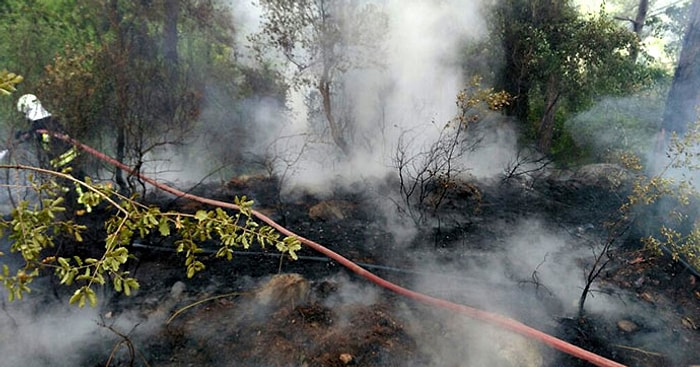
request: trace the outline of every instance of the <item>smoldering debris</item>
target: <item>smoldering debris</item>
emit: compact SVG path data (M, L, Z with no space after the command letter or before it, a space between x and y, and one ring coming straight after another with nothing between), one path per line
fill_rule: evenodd
M11 366L70 366L85 365L87 359L108 351L109 346L104 341L104 330L96 324L100 317L97 311L89 308L81 309L68 305L64 302L53 301L47 304L46 301L30 295L19 301L7 304L5 291L0 294L3 299L3 309L0 313L0 327L3 331L0 335L0 352L2 356L2 365Z
M279 307L283 305L292 306L303 304L307 301L310 285L309 281L299 274L279 274L274 276L265 284L255 292L256 302L262 306L270 306Z
M415 320L408 323L409 327L409 334L415 337L418 342L419 350L427 356L427 366L443 366L447 365L464 366L473 366L542 367L550 357L548 351L538 344L522 336L509 332L470 318L449 313L437 312L431 310L424 313L416 309L404 310L403 316L409 320ZM412 364L412 366L419 366L422 364Z

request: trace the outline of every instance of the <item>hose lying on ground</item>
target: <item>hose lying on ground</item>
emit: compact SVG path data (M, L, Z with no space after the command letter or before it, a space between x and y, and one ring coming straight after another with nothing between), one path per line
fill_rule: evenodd
M253 209L252 214L258 219L284 235L294 237L314 250L332 259L355 273L379 286L417 301L455 311L493 324L539 341L556 349L600 367L626 367L621 364L586 350L502 315L455 303L411 290L388 281L370 272L348 259L316 242L298 235L277 223L267 216ZM50 133L54 136L78 147L84 151L136 177L161 190L182 198L189 199L207 205L235 210L241 209L234 204L190 194L163 184L134 170L126 165L93 148L79 142L63 134ZM47 131L38 131L42 133Z

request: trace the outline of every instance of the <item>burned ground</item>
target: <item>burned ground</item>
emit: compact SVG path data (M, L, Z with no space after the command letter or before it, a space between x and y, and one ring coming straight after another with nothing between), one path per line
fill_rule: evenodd
M521 182L478 183L479 192L453 191L447 198L439 214L441 220L419 229L407 244L399 241L400 235L377 207L383 205L379 193L347 190L322 198L307 193L282 203L272 190L278 186L262 177L235 180L228 185L203 185L191 190L194 194L226 200L245 193L256 200L256 206L295 232L327 246L389 280L433 295L507 315L626 365L643 366L689 366L700 362L700 280L678 263L642 250L633 235L621 239L619 249L597 283L591 308L582 319L575 316L570 303L577 300L560 296L559 284L546 277L548 267L561 266L558 252L545 252L541 262L529 263L522 258L544 238L534 234L520 247L513 245L513 237L522 237L521 228L538 225L558 233L555 239L566 243L561 252L591 251L590 245L606 237L604 224L623 201L624 194L592 181L572 178L542 179L525 185ZM374 286L331 261L308 249L301 250L299 260L280 259L270 248L238 253L231 262L205 256L207 268L190 280L185 277L183 258L172 252L170 243L144 240L133 245L138 260L130 269L143 285L136 295L128 297L107 292L91 320L94 327L84 348L74 348L81 365L205 366L550 366L586 364L531 341L468 318L420 304ZM66 302L69 291L46 282L34 298L25 301L38 310ZM20 332L27 323L16 304L5 304L3 326ZM199 205L154 194L149 200L153 203L179 210L196 210ZM41 349L28 359L62 365L53 353ZM585 267L590 258L576 257L578 266ZM571 294L576 294L582 284L567 285ZM99 238L99 226L95 223L94 241ZM570 269L580 278L581 269Z

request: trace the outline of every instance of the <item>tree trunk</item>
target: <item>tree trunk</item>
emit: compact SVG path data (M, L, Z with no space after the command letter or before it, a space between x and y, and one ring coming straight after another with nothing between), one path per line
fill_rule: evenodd
M648 12L649 4L649 0L640 0L638 5L636 17L632 22L633 26L633 31L637 36L640 42L643 38L642 33L645 23ZM639 53L639 47L634 47L630 55L631 60L636 61Z
M331 82L326 78L322 78L319 82L318 88L322 98L322 103L326 119L328 123L332 139L345 155L350 156L350 148L345 138L343 129L335 118L332 111L331 88Z
M560 95L558 79L554 76L550 76L547 83L546 91L545 108L541 120L538 133L539 138L538 147L542 153L547 154L550 152L555 124L556 111L558 106Z
M531 82L527 67L523 65L523 58L520 57L523 51L517 49L523 46L518 44L511 39L505 39L504 46L506 55L505 65L503 69L501 80L501 88L514 97L512 102L506 108L506 112L509 116L513 116L522 121L527 121L529 112L529 94Z
M512 27L510 23L515 22L522 24L533 24L531 5L525 1L504 1L499 7L501 25L498 26L503 30L499 34L503 51L504 62L498 73L498 77L495 88L504 90L513 96L513 101L504 109L507 115L516 117L520 121L527 121L529 113L529 94L531 86L531 75L529 67L530 60L526 56L530 53L525 42L523 42L523 35L520 27Z
M125 157L126 146L125 129L123 126L118 127L116 143L116 160L121 163L124 163ZM117 169L115 173L115 180L121 191L121 192L125 193L129 192L129 188L121 169Z
M164 14L163 43L162 45L164 58L166 62L166 67L173 68L177 66L179 62L178 51L178 35L177 27L179 15L179 4L178 0L165 0L164 7Z
M530 110L530 91L536 83L537 77L533 77L534 71L534 63L532 57L536 52L528 40L529 35L527 29L543 30L543 26L560 21L562 11L566 6L566 0L517 0L515 1L504 1L501 6L502 16L502 26L501 40L503 49L504 61L496 87L504 90L513 96L513 100L506 108L506 113L511 116L515 116L520 121L528 121Z
M688 26L684 38L681 52L666 102L662 125L662 131L667 137L672 131L682 135L686 130L689 123L694 123L697 119L697 109L700 98L700 0L693 0L690 10Z
M164 5L164 23L162 45L163 58L165 62L164 66L167 74L167 78L164 82L165 90L163 97L163 113L164 123L169 124L175 119L177 108L177 99L176 95L179 94L179 75L178 34L177 26L179 19L179 0L165 0Z
M641 41L642 37L642 33L645 22L648 12L649 0L640 0L637 11L637 14L633 22L633 29L634 33L638 36Z
M119 69L126 67L128 56L125 50L124 32L122 28L122 16L118 7L118 0L111 0L109 8L110 16L110 26L116 33L117 37L116 42L117 44L116 51L110 55L113 64L115 77L115 91L117 103L117 109L116 113L112 118L117 132L117 136L115 144L115 153L117 162L124 163L126 152L126 142L125 129L126 119L125 115L128 107L128 88L124 71ZM124 193L128 193L128 187L121 169L116 169L115 174L115 180L120 189Z

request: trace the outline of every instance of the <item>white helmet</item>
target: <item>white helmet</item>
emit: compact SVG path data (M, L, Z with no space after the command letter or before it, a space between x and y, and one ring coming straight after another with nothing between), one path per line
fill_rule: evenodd
M35 95L31 94L25 94L18 99L17 106L17 110L25 115L28 119L33 121L42 119L52 115L43 108L39 100Z
M18 99L17 106L17 111L25 114L31 109L41 105L40 102L36 96L32 94L25 94Z

